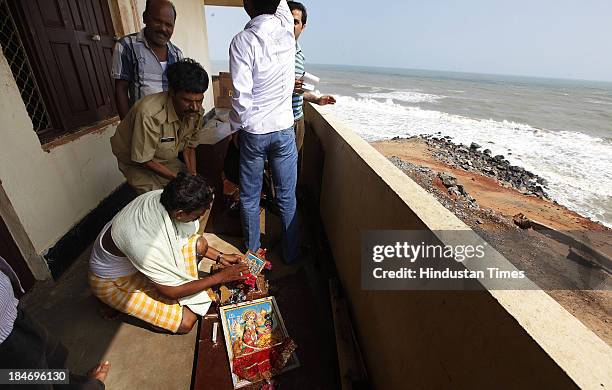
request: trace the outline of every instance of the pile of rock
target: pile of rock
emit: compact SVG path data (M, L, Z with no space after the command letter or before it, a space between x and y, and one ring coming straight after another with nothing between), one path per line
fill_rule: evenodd
M502 224L507 226L511 226L511 221L509 222L500 214L488 208L481 208L473 197L467 193L461 184L457 183L457 178L446 172L437 172L425 167L405 161L393 155L389 160L390 161L424 189L435 197L440 203L463 221L473 228L478 229L484 223ZM440 181L442 186L434 184L434 181Z
M468 194L462 184L458 184L456 178L450 174L445 172L441 172L437 175L441 182L446 188L449 194L455 198L459 198L464 197L468 201L472 203L476 202L474 198Z
M508 224L500 214L488 208L481 208L476 201L465 189L462 185L458 183L456 178L447 172L437 172L429 168L414 164L403 160L393 155L389 160L413 180L428 192L432 194L443 206L452 212L458 217L469 225L473 227L483 224L483 221ZM438 184L434 184L436 180Z
M396 167L402 170L411 172L420 173L429 178L430 183L434 176L434 172L430 169L426 167L418 165L413 164L407 161L405 161L396 156L392 156L388 158Z
M402 170L422 187L429 192L438 196L442 196L445 200L450 198L451 202L453 201L464 202L467 207L472 208L478 208L476 201L472 196L468 194L463 185L458 183L456 178L450 174L445 172L438 173L426 167L413 164L403 160L395 156L389 157L389 159L394 165ZM445 195L436 187L443 187L434 185L434 180L439 180L443 185Z
M548 184L545 179L521 167L513 165L502 155L498 155L492 156L490 149L485 149L481 151L481 146L475 143L471 143L469 147L461 144L457 145L452 142L449 136L441 137L424 135L416 137L426 141L434 157L454 168L461 168L467 171L476 172L495 178L503 184L514 188L525 194L537 196L544 199L549 199L545 189Z

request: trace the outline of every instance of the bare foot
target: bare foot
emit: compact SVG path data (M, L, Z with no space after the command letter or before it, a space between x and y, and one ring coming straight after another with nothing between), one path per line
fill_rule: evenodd
M89 371L88 376L91 379L96 379L104 383L105 380L109 372L110 368L110 362L106 361L104 363L100 364L93 368Z
M99 313L103 319L108 320L115 320L119 317L120 313L120 312L100 301L99 302Z

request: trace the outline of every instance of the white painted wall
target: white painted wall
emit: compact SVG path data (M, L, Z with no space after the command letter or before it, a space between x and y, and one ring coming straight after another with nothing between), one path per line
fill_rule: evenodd
M0 52L0 83L2 90L0 97L0 123L2 123L2 139L0 143L0 178L3 187L25 231L29 237L35 250L39 254L53 245L81 219L124 181L123 177L117 168L116 161L111 151L109 139L116 129L112 125L98 133L86 135L77 140L55 148L50 152L43 151L5 57Z
M197 61L206 69L210 77L212 69L209 56L208 37L204 8L204 2L201 0L176 0L173 2L177 11L177 18L173 36L171 41L181 49L186 57L192 58ZM209 88L205 95L203 106L206 113L214 107L214 99L211 79L210 82ZM137 0L137 5L140 16L142 15L147 0Z

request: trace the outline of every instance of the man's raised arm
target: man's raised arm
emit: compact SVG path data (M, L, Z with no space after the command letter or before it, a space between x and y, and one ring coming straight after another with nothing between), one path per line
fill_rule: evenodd
M293 16L288 5L286 0L281 0L277 9L275 15L282 20L283 25L289 29L293 34L294 30L294 23Z

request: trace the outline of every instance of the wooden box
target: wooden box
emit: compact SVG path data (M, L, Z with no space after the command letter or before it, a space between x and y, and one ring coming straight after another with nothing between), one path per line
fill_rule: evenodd
M233 87L231 78L231 74L226 72L220 72L218 77L213 77L213 86L215 107L220 108L231 108L231 97L233 93Z

